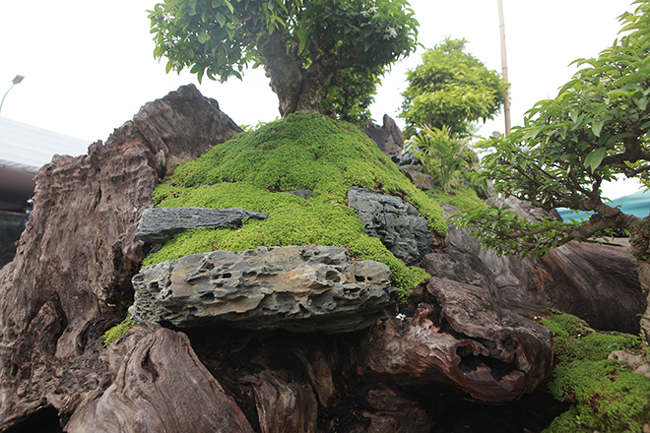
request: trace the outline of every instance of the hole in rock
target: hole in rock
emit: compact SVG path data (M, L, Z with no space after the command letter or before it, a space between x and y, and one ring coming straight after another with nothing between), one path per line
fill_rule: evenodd
M210 271L214 269L215 267L215 265L211 262L205 262L202 266L201 264L200 270L205 271Z
M231 278L232 276L232 274L230 273L224 273L222 276L222 278Z
M340 274L335 271L331 270L328 270L325 277L326 279L335 283L339 283L341 281L341 277Z
M211 292L207 292L209 293L202 294L200 297L201 301L207 302L211 302L214 301L215 297L213 293Z
M13 426L4 431L7 433L62 433L63 429L61 428L57 410L50 406L37 410L37 411Z
M358 282L365 282L366 280L364 276L355 275L355 280Z
M146 371L150 373L153 382L155 382L159 378L159 374L156 367L151 358L149 352L147 352L141 363L141 368Z

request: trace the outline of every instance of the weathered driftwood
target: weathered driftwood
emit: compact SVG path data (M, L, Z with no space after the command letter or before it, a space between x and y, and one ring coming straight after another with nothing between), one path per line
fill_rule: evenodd
M237 433L253 433L253 429L232 397L226 395L222 387L198 359L185 335L149 324L145 326L151 331L143 336L135 333L126 338L139 339L135 344L122 341L121 344L133 346L124 357L113 384L96 400L88 400L73 415L66 427L68 433L102 432L107 433L140 433L162 431L170 433L200 432Z
M499 307L486 291L478 287L447 280L433 278L420 284L412 294L406 310L409 316L403 320L393 318L373 328L362 342L361 374L416 388L426 388L437 382L446 383L458 388L480 401L501 402L514 400L531 391L550 374L552 357L552 335L548 329L517 314Z
M152 192L159 179L177 163L194 159L215 145L230 138L241 130L218 109L217 102L202 96L194 86L187 86L143 107L135 118L116 131L105 144L98 142L91 145L88 154L80 157L57 156L37 173L34 208L13 261L0 269L0 432L45 406L51 406L65 418L88 393L106 384L105 368L98 358L96 350L103 332L124 316L126 307L133 300L131 280L145 255L142 242L135 239L136 224L144 210L152 206Z

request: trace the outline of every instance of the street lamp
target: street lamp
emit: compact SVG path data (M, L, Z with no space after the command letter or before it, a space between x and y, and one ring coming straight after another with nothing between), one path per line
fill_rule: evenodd
M2 106L7 95L14 85L21 83L22 81L25 77L21 75L16 75L14 79L12 80L12 84L5 94L4 95L1 102L0 103L0 111L1 113Z

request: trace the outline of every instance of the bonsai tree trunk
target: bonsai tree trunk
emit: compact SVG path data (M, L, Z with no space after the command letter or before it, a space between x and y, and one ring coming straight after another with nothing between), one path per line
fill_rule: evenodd
M326 81L327 75L323 68L315 61L307 70L301 67L301 62L297 53L297 45L287 49L281 38L280 31L272 34L265 33L259 38L257 45L266 62L266 74L270 79L270 86L279 98L279 109L283 119L293 112L322 112L321 103L323 85Z

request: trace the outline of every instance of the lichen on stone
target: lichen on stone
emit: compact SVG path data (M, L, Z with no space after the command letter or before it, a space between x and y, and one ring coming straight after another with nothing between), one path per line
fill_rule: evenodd
M179 235L145 260L144 266L182 257L189 254L220 249L239 251L265 246L311 245L346 246L353 258L377 260L388 265L392 273L392 280L403 298L407 297L409 289L429 276L422 269L405 265L388 251L378 239L368 237L355 211L346 205L347 190L355 186L402 197L413 205L427 222L432 232L439 236L446 235L446 225L437 202L415 187L377 147L373 142L353 125L316 114L296 113L284 120L269 123L255 131L242 133L225 143L218 145L198 159L179 166L168 181L158 186L154 194L156 207L238 208L265 213L269 216L265 221L247 220L240 229L192 230ZM283 191L312 190L314 195L307 200Z
M624 350L644 355L649 362L647 350L642 349L640 338L629 334L597 332L588 326L586 322L574 316L553 311L553 317L540 321L554 333L555 366L552 379L548 386L555 399L572 404L569 410L561 415L544 431L545 433L576 432L590 433L597 431L602 433L643 432L643 424L650 423L650 379L633 372L634 368L621 361L607 359L608 355L615 350Z

